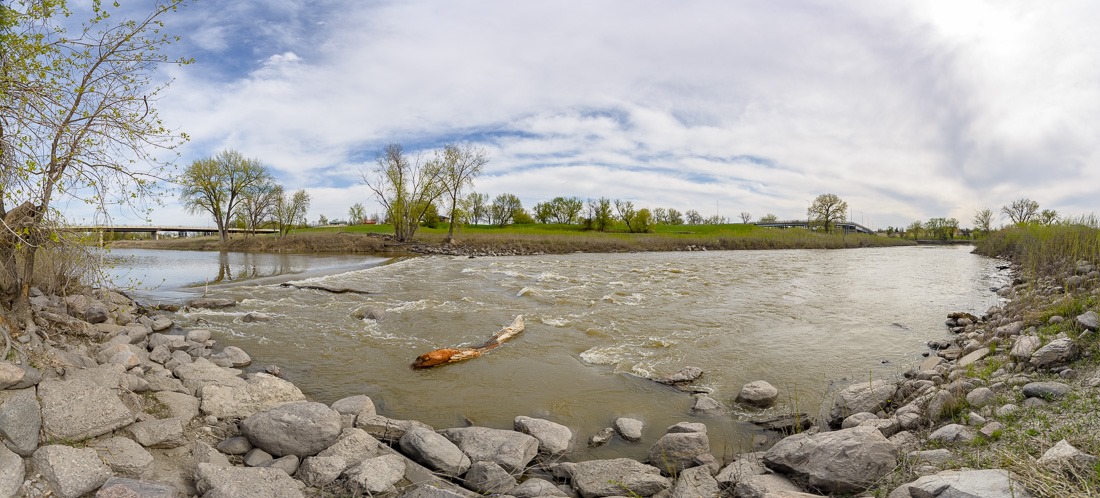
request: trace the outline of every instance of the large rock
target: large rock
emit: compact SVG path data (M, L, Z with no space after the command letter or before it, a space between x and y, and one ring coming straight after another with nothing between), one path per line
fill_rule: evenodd
M102 486L96 494L96 498L176 498L178 493L174 486L163 482L145 481L111 476Z
M568 495L553 483L544 479L532 477L510 490L509 494L518 498L531 498L553 496L567 497Z
M480 427L467 427L446 429L439 431L442 435L454 443L473 461L491 461L497 463L510 472L522 472L530 461L536 456L539 444L537 439L532 436L518 432Z
M1022 392L1026 398L1038 398L1049 401L1062 398L1071 391L1071 387L1066 384L1058 382L1032 382L1023 386Z
M368 415L376 415L376 408L371 398L365 395L356 395L340 399L332 404L331 408L343 415L347 415L358 416L362 414Z
M701 455L710 453L709 438L705 432L681 432L677 433L668 433L661 437L650 449L648 453L648 463L660 469L667 475L676 475L686 469L697 465L696 458Z
M242 385L231 387L212 385L202 388L200 396L202 412L220 418L244 418L262 410L284 403L304 400L305 396L294 384L274 376L262 373L256 373Z
M696 467L685 470L681 473L674 486L669 498L713 498L719 496L719 485L715 478L710 473L709 469L702 467Z
M254 445L276 456L295 455L300 458L314 455L327 448L337 440L343 430L339 413L320 403L301 401L287 403L263 410L250 416L241 422L241 431Z
M7 361L0 361L0 390L7 389L20 383L26 375L26 371L21 367Z
M445 437L431 430L420 428L415 428L405 433L398 443L402 452L413 460L445 475L455 477L462 475L469 469L472 463L469 457L465 455L461 449Z
M1028 361L1041 345L1041 338L1031 335L1018 336L1010 352L1010 356L1021 361Z
M463 480L468 488L483 494L506 494L515 487L517 483L515 478L495 462L480 461L473 464L465 475Z
M631 442L637 442L641 440L642 436L642 430L644 426L643 422L636 419L625 417L620 417L614 421L613 425L616 432L625 440Z
M839 393L830 412L830 426L837 427L842 423L843 419L852 414L862 412L876 413L894 401L897 390L896 386L893 382L882 380L875 380L870 382L859 382L846 388Z
M201 401L197 398L188 394L168 391L161 391L153 393L153 397L164 406L170 416L179 419L183 425L188 424L191 420L199 415Z
M539 441L539 451L545 454L553 456L561 455L568 451L572 442L573 434L571 430L563 425L547 420L523 416L517 416L514 420L514 426L516 430L533 436Z
M332 457L337 456L343 458L347 463L346 468L359 463L368 458L372 458L381 455L384 445L364 430L353 428L343 430L337 441L316 455L320 457Z
M113 437L101 441L97 441L91 445L96 451L103 462L107 464L115 475L136 479L142 479L148 477L153 468L154 458L147 450L133 440L123 437Z
M573 475L574 486L584 498L594 498L608 496L652 496L671 487L671 480L661 475L660 469L626 458L604 460L593 460L577 463Z
M240 371L222 368L206 359L200 357L191 362L176 365L171 370L192 393L197 393L205 388L213 386L220 386L226 388L241 388L247 385L245 380L239 376ZM173 363L174 360L166 363Z
M42 423L40 405L34 388L17 390L0 393L0 438L8 448L23 457L29 457L37 449L39 441L39 435Z
M337 456L312 456L304 459L296 472L295 477L303 482L308 486L318 488L322 488L331 484L349 467L348 463L343 457Z
M301 490L301 484L290 477L283 470L261 467L248 468L244 467L223 467L206 463L198 463L195 479L195 487L204 498L300 498L304 496Z
M124 429L137 442L146 448L175 448L188 443L183 431L183 425L178 418L167 418L165 419L155 419L134 423Z
M948 424L932 432L927 438L931 441L935 441L943 443L968 442L974 439L975 435L973 430L966 426L959 424Z
M434 430L431 426L414 420L404 420L392 419L379 415L369 415L361 412L356 418L355 427L363 430L375 438L392 443L399 441L402 436L408 431L414 428L421 428L430 430Z
M736 484L733 488L733 495L742 498L809 498L820 497L821 495L804 493L799 486L789 479L778 474L763 474L750 476Z
M1070 338L1062 338L1050 342L1033 353L1029 361L1035 368L1042 369L1065 364L1077 357L1078 349Z
M1100 324L1100 315L1098 315L1096 311L1091 311L1091 310L1076 317L1075 320L1078 326L1090 331L1097 331Z
M76 441L105 434L130 424L135 420L135 416L122 402L114 391L82 380L70 381L45 381L39 384L38 395L41 403L42 425L47 440Z
M396 492L395 484L403 480L406 467L405 459L398 455L389 454L368 459L346 471L346 478L349 486L354 493L368 495L376 495Z
M194 299L188 302L187 306L195 308L219 309L236 306L238 304L235 300L227 298L209 298L203 297Z
M25 466L22 458L2 445L0 445L0 497L11 497L18 496L20 488L23 483L25 475Z
M78 498L100 487L111 475L111 470L100 459L95 449L87 448L78 449L62 445L47 445L36 450L31 460L36 471L44 477L59 497L67 498Z
M853 428L811 435L804 433L786 437L765 453L763 460L767 467L787 475L811 488L827 493L843 493L854 494L865 490L893 469L897 463L897 453L894 445L875 428L859 426Z
M1004 498L1028 498L1032 496L1022 484L1014 481L1008 471L996 469L956 471L944 471L931 475L922 477L913 482L901 486L889 495L920 497L961 497Z
M762 459L764 454L763 452L754 452L745 454L738 455L737 459L721 469L715 477L716 480L722 488L732 488L733 486L751 476L766 474L768 470L764 467Z
M774 405L778 397L778 389L767 382L762 380L757 380L744 385L738 395L735 401L749 406L761 408L766 408Z
M1079 450L1071 445L1063 438L1054 446L1049 449L1038 459L1037 463L1046 466L1051 466L1074 465L1089 469L1093 469L1099 459L1096 456L1090 455Z
M213 363L222 367L241 368L248 366L252 363L252 359L246 352L239 348L234 346L228 346L221 352L210 356L209 360Z

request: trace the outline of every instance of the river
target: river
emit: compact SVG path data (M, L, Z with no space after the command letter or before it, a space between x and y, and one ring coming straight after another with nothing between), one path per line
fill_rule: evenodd
M980 314L999 301L990 288L1008 283L1008 273L997 269L999 261L970 254L967 246L919 246L845 250L792 250L560 255L486 258L426 257L392 260L352 255L341 256L228 254L174 251L114 250L117 272L144 275L146 288L137 295L148 300L179 300L197 293L234 298L241 304L229 310L191 310L175 316L183 326L211 328L220 344L240 346L253 356L256 370L273 363L311 398L326 403L354 394L369 394L386 417L418 419L439 428L469 424L508 428L517 414L551 419L572 428L579 444L571 458L641 457L666 427L680 421L706 422L716 457L753 450L753 436L768 436L746 422L750 418L796 410L817 414L839 385L870 378L894 378L922 359L927 340L944 338L946 314L955 310ZM478 345L520 313L526 317L527 329L521 336L473 361L426 370L410 370L412 358L435 348ZM691 415L691 396L637 377L670 374L689 364L706 372L700 381L729 411L722 415ZM622 415L645 421L645 443L634 445L617 440L598 449L585 449L584 440ZM781 390L779 406L764 411L744 409L731 402L743 384L764 379ZM337 294L278 286L285 282L357 289L371 294ZM380 321L354 319L351 312L365 304L385 311ZM243 323L241 317L252 310L272 316L272 322Z

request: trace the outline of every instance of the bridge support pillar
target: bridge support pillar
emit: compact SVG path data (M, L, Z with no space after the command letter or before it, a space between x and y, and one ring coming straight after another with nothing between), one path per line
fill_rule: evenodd
M159 231L154 231L152 232L153 240L159 240Z

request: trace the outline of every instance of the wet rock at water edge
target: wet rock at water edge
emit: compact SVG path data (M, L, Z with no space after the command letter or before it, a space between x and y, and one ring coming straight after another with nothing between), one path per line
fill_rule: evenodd
M750 422L760 428L785 434L790 435L807 430L813 426L814 422L807 413L804 412L752 420Z
M336 442L342 431L341 417L339 413L320 403L301 401L282 404L267 409L250 416L241 422L241 431L254 445L276 456L293 455L300 457L310 456L318 453Z
M609 427L602 429L588 439L588 447L596 447L601 446L609 442L613 437L616 431L612 428Z
M854 428L812 435L798 434L783 439L764 454L764 462L767 467L790 476L812 488L828 493L858 493L865 490L893 469L897 463L897 454L894 445L875 428L859 426Z
M235 300L227 298L208 298L204 297L194 299L188 302L187 306L194 308L219 309L236 306L238 304Z
M625 440L631 442L637 442L641 440L642 436L642 430L644 426L643 422L636 419L626 417L622 417L615 420L614 424L614 428L619 435Z
M545 454L553 456L561 455L568 451L572 442L573 434L571 430L563 425L547 420L522 416L517 416L514 420L514 426L515 430L531 435L539 441L539 451Z
M574 485L583 498L594 498L608 496L622 496L627 491L642 496L652 496L671 487L671 481L662 475L658 468L626 458L605 460L593 460L576 463L573 475Z
M767 382L762 380L757 380L744 385L736 398L736 402L758 408L766 408L774 405L778 397L778 389Z

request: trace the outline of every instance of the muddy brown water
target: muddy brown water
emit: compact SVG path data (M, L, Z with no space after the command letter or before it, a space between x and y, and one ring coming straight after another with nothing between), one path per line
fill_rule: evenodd
M706 422L714 454L720 458L752 449L754 436L776 437L757 430L746 420L796 410L818 414L836 389L856 380L897 377L927 353L926 341L947 335L943 322L950 311L983 312L999 300L989 289L1009 281L1000 261L969 254L970 247L926 246L846 250L792 250L560 255L486 258L428 257L393 260L356 255L302 256L127 250L113 251L119 271L161 285L136 292L145 300L177 300L200 293L239 300L236 309L184 311L176 317L183 326L211 328L220 344L240 346L253 356L255 370L273 363L311 398L326 403L354 394L369 394L387 417L416 419L440 428L472 424L509 429L518 414L546 418L570 426L579 444L570 459L640 457L668 426L681 421ZM424 370L408 368L414 357L435 348L478 345L519 314L526 316L527 330L517 338L473 361ZM722 415L692 415L691 396L640 378L672 373L689 364L705 370L700 383L727 409ZM645 421L645 439L638 445L616 440L598 449L586 449L584 440L622 415ZM732 403L742 384L763 379L780 389L779 405L765 411L745 409ZM335 294L279 286L284 281L371 292ZM379 322L354 319L351 312L370 305L386 313ZM272 316L269 322L242 323L243 314L254 311ZM206 283L228 273L234 276L211 286Z

